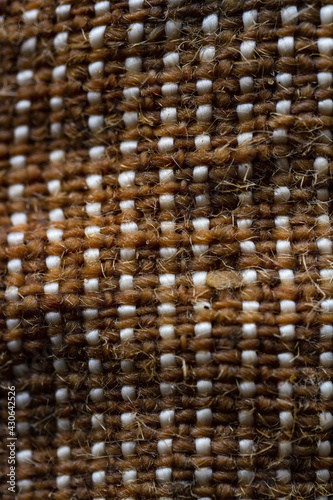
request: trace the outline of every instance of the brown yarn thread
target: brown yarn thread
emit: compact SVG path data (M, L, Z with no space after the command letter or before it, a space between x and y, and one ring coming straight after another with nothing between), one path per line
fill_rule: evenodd
M113 2L99 15L96 2L72 0L64 3L35 1L0 3L1 96L0 109L0 254L1 444L1 493L4 500L14 497L7 489L7 385L17 386L17 499L28 500L178 498L242 499L327 498L333 494L331 437L333 424L332 381L332 229L331 225L332 121L332 50L324 40L333 40L330 4L325 1L234 1L169 3L165 0L144 1L137 10L126 2ZM94 47L89 34L98 27L106 27L100 45ZM218 18L217 28L205 33L202 22L213 14ZM143 25L142 40L129 42L131 26ZM128 69L128 58L141 58L141 71ZM135 126L125 126L124 113L137 113ZM176 118L163 121L161 110L176 109ZM68 33L64 48L55 47L56 35ZM255 25L247 25L243 15L256 10ZM93 74L90 64L104 62L103 74ZM200 92L198 81L211 80L211 90ZM164 63L168 54L178 54L178 64ZM214 47L213 59L205 60L202 50ZM197 140L208 135L211 141L200 150ZM250 165L253 173L242 175L242 165ZM123 444L135 444L135 453L127 452ZM103 117L101 126L93 129L95 117ZM164 138L173 139L172 149L165 148ZM55 9L70 4L68 14ZM138 89L134 96L126 97L127 89ZM164 85L177 85L176 91L166 91ZM174 36L172 23L182 23ZM135 471L135 478L126 479L126 472ZM122 257L132 249L134 258ZM91 149L104 146L100 155ZM36 18L25 15L37 9ZM296 6L296 18L288 10Z

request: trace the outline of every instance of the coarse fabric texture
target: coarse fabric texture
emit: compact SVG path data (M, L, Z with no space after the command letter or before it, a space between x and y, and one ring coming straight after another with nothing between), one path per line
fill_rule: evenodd
M333 421L333 287L332 220L333 4L316 0L222 0L216 1L148 0L100 1L84 0L31 0L1 2L0 47L0 208L1 496L5 500L14 498L8 488L7 387L16 386L16 498L20 500L174 500L327 499L333 496L333 456L331 448Z

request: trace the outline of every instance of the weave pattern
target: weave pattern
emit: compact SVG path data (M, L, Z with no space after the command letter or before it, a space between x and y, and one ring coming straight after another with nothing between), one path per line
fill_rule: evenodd
M168 0L28 0L0 2L0 326L1 420L0 489L3 500L14 498L7 485L7 386L16 386L16 497L20 500L162 500L191 499L210 500L293 499L326 500L333 495L333 455L331 447L333 422L333 250L332 246L333 4L317 0L222 0L216 1Z

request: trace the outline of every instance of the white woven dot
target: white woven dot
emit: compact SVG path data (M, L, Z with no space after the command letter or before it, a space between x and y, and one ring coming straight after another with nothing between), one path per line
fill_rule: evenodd
M26 161L26 157L22 155L18 155L10 158L9 162L13 169L17 169L25 167Z
M143 38L144 32L144 27L142 23L134 23L129 26L128 33L128 37L129 43L133 44L141 42Z
M18 85L26 85L33 82L33 71L31 70L24 70L17 73L17 81Z
M318 443L318 456L321 457L329 457L331 453L331 445L330 441L323 441Z
M132 401L136 399L136 388L133 386L123 386L121 389L121 391L122 397L124 401Z
M127 57L125 61L125 69L130 72L140 72L142 68L142 59L139 57Z
M61 21L67 20L70 16L71 6L70 4L67 4L63 5L57 6L55 10L58 22Z
M104 392L102 388L94 388L96 389L91 389L89 394L92 401L96 402L100 402L104 400Z
M236 109L239 121L245 121L250 120L252 119L253 109L253 104L248 103L250 104L245 104L237 105Z
M324 412L319 415L319 419L320 425L324 431L329 430L333 427L333 417L332 413L328 412Z
M256 474L252 471L246 470L239 470L237 473L239 484L242 486L248 486L253 482L255 475Z
M181 27L182 23L183 22L179 21L168 20L165 25L165 29L166 35L168 38L173 39L179 38L180 34Z
M253 91L254 83L253 77L241 77L239 81L240 89L243 94L250 93Z
M208 167L204 166L198 166L193 168L193 181L196 182L204 182L207 180L208 176Z
M210 14L203 19L202 24L202 29L204 33L209 34L207 33L212 33L216 31L218 26L218 16L215 14Z
M22 16L25 23L28 25L35 24L33 23L37 22L39 11L38 9L30 9L32 10L25 11Z
M248 60L252 59L254 57L254 53L256 45L257 44L253 41L248 40L241 43L240 47L240 51L243 59Z
M203 80L198 80L196 84L197 93L200 95L203 95L211 92L212 90L212 81L207 79L201 79Z
M253 323L246 323L242 325L242 333L245 339L246 338L255 338L257 334L257 328L255 324Z
M294 420L293 417L292 413L287 411L284 411L279 414L281 426L288 429L292 428Z
M195 479L199 486L200 485L206 485L210 483L212 479L213 473L212 469L208 468L200 468L202 469L195 470Z
M20 465L22 464L31 462L32 458L32 450L28 449L20 451L18 451L16 455L17 461Z
M56 81L64 80L66 76L66 66L64 65L58 65L60 66L56 66L52 71L52 78L55 82Z
M248 398L254 397L256 392L256 384L253 382L241 382L239 386L240 392L243 397Z
M68 32L60 32L62 33L58 33L54 38L54 46L56 51L62 51L66 49L67 47L68 36Z
M97 471L92 473L92 481L94 486L97 487L102 486L104 483L105 485L105 475L106 475L105 471Z
M164 56L163 59L164 64L165 68L171 68L179 65L179 54L175 52L171 53L169 53Z
M320 384L320 392L323 399L332 399L333 397L333 383L329 381Z
M280 442L279 445L279 454L280 458L284 458L290 456L292 453L292 443L288 442Z
M132 88L127 88L123 90L123 93L126 100L128 100L137 99L140 95L140 89L137 87L130 87Z
M254 444L253 440L245 439L243 439L239 441L240 453L244 455L248 455L253 453L254 451Z
M177 108L167 107L166 108L162 108L161 111L160 115L161 117L161 121L164 123L172 123L177 121Z
M162 84L161 91L162 95L165 96L172 96L177 94L178 92L178 84L171 83L167 83L163 85Z
M58 448L57 449L57 456L59 460L66 460L70 458L70 447L68 446L62 446Z
M92 48L94 49L98 49L103 47L104 43L104 36L106 28L106 26L100 26L93 28L89 33L89 40Z
M247 11L243 12L242 18L244 27L246 30L251 28L255 25L257 21L258 11L256 10L249 10L251 11Z
M323 25L332 24L333 22L333 5L326 5L320 9L320 18L321 22Z
M169 152L173 150L174 144L174 139L170 137L163 137L159 139L158 144L158 148L160 152Z
M292 75L289 73L280 73L282 74L277 74L276 78L276 82L282 86L283 87L290 87L292 84Z
M175 338L174 327L173 325L164 325L159 328L159 333L161 337L162 338L166 340Z
M105 443L103 442L96 442L92 447L92 455L95 457L100 457L104 455L105 453Z
M276 472L277 481L283 484L286 484L290 482L291 480L291 473L289 470L283 469L278 469Z
M95 15L98 16L108 13L110 10L110 1L106 0L107 1L102 0L104 1L97 2L94 6L95 11Z
M29 393L30 392L24 391L26 392L21 392L16 394L16 405L18 409L22 409L28 407L31 401L31 397Z
M129 0L129 8L130 12L135 12L142 9L144 1L145 0Z
M174 410L164 410L159 413L160 424L162 428L175 424L174 423L175 414Z
M240 248L242 253L249 254L253 253L257 250L256 249L254 242L250 241L245 241L240 243Z
M56 478L56 484L58 489L62 489L69 488L70 486L71 481L71 477L68 475L61 475Z
M159 455L168 455L172 453L172 439L161 439L163 440L159 440L157 444L158 450Z
M319 360L321 365L328 368L333 366L333 352L325 352L320 355L320 359Z
M198 438L196 439L195 440L195 445L197 454L203 456L209 456L211 453L211 439L209 438Z
M328 56L331 56L333 51L333 38L319 38L317 43L320 54Z
M21 50L22 55L27 57L32 55L36 51L37 43L37 39L36 37L32 37L24 42L21 46L20 52Z
M256 365L258 360L258 358L256 352L253 350L243 350L241 356L243 365Z
M287 37L280 38L278 41L278 50L279 54L281 57L288 56L293 56L294 50L294 37L290 36L285 36Z
M171 481L172 475L172 470L173 469L164 467L165 468L157 468L156 471L156 479L160 482L167 482Z

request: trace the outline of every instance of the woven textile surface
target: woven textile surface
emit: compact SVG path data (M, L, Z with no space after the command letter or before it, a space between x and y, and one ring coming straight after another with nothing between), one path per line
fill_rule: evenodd
M298 499L325 500L333 496L332 430L333 426L333 251L332 247L333 3L316 0L221 0L217 1L147 0L30 0L0 2L0 367L1 378L0 439L1 499L54 500Z

